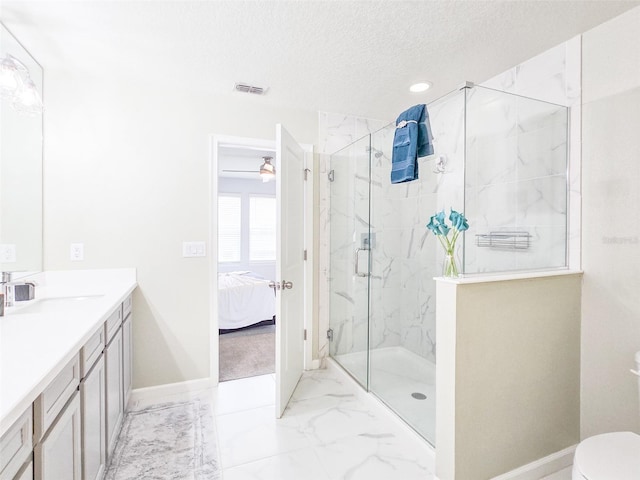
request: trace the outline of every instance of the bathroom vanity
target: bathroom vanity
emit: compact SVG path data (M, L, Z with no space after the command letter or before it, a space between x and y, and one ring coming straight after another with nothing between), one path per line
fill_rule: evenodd
M36 282L36 299L8 308L0 319L0 480L60 480L101 479L115 445L131 391L132 365L132 292L137 286L135 269L44 272L29 278Z
M0 213L0 271L4 273L1 286L13 288L16 281L35 283L35 299L8 304L0 320L0 480L94 480L102 477L118 436L131 389L132 335L132 292L137 286L135 269L56 271L34 274L43 268L42 188L43 126L41 111L25 111L25 105L5 95L0 103L3 122L0 126L1 154L0 203L3 207ZM4 25L0 24L0 60L15 67L15 74L23 81L28 77L38 96L43 97L43 68Z

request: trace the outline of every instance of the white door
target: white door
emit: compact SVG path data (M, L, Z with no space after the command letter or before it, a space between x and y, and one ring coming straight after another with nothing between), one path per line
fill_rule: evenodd
M302 374L304 366L304 174L305 165L303 149L279 123L276 127L276 202L277 206L276 221L277 234L276 257L276 417L281 417Z

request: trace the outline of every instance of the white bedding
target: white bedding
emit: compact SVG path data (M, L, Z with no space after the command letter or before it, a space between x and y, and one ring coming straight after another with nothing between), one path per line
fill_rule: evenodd
M266 320L272 319L275 314L275 290L267 285L271 281L259 278L251 272L231 272L218 274L218 316L220 329L234 329L248 326Z

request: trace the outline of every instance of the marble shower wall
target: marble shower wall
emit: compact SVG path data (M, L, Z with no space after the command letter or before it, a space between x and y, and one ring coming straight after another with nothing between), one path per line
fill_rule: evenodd
M561 267L566 265L567 186L567 108L481 87L476 87L467 91L466 215L471 225L465 237L465 273L481 273Z
M371 307L370 345L371 349L400 346L435 363L435 277L441 274L443 252L439 242L425 229L430 216L443 209L456 208L463 210L464 170L464 93L459 91L429 106L429 111L434 139L434 155L418 159L419 169L419 180L400 184L390 184L391 158L394 130L393 126L372 134L372 152L383 152L379 157L373 156L371 198L371 223L376 242L372 250ZM437 160L445 161L444 173L437 172ZM372 383L377 366L372 363Z
M581 91L582 77L581 67L582 63L582 36L577 36L482 83L482 86L520 95L526 97L569 107L569 125L568 192L569 203L568 230L568 267L578 270L581 268L581 206L582 202L581 185L581 108L582 95Z
M342 325L340 341L334 344L336 354L366 349L362 308L366 308L366 282L349 281L350 275L345 275L342 286L334 282L335 293L330 295L330 231L329 218L331 187L327 178L330 154L371 133L372 162L371 205L371 230L375 235L371 258L371 348L400 346L435 362L435 285L432 277L442 273L442 247L424 229L429 217L441 209L464 209L464 91L457 91L428 105L434 137L435 154L419 160L420 180L392 186L389 179L393 127L381 130L388 122L325 112L319 112L320 166L319 202L320 238L320 329L319 350L321 359L329 352L324 333L329 327L330 305L337 305L341 316L332 320L331 327ZM519 269L535 268L543 257L552 266L564 248L548 232L561 230L564 200L561 194L562 138L562 113L538 108L544 104L524 100L496 102L497 111L481 117L470 115L467 126L474 134L468 160L466 213L477 227L524 225L533 227L532 233L536 238L536 255L509 256L483 253L483 260L467 250L467 271L508 270L514 265ZM577 37L482 83L487 87L569 107L569 239L569 266L579 269L580 193L580 78L581 38ZM477 88L469 100L471 107L490 103L487 91ZM345 236L353 249L364 225L336 226L350 229ZM343 274L353 269L353 257L344 251L336 262ZM346 156L353 166L357 156L368 155L366 138ZM485 135L487 124L506 135L492 146ZM345 185L342 214L351 207ZM351 300L337 294L338 290L352 294ZM519 204L523 207L511 212L507 208ZM520 180L523 188L515 189L515 180ZM441 163L443 172L435 173Z
M328 300L330 325L334 332L330 355L339 355L362 351L367 348L380 348L401 346L431 361L435 361L435 283L432 278L441 274L442 249L425 227L429 217L439 210L453 205L462 210L464 179L463 165L464 155L464 94L460 90L430 106L431 124L434 135L434 155L419 159L419 180L393 186L390 182L393 126L382 128L339 151L321 158L321 188L328 197L320 203L322 235L320 245L329 255L322 264L321 273L326 279L323 298ZM325 149L333 142L347 141L366 130L382 123L357 119L352 123L343 116L322 113L320 123L331 132L323 144ZM354 252L370 226L372 234L370 292L367 291L367 278L354 276ZM442 159L446 164L445 173L436 173L435 159ZM360 270L366 269L367 253L360 252ZM368 169L369 148L371 152L371 182ZM333 170L333 183L327 180L328 171ZM369 193L371 197L369 218Z
M363 232L368 231L368 201L363 200L364 193L368 196L368 181L369 173L368 158L369 134L383 127L388 122L320 111L319 116L319 217L319 324L319 358L323 358L330 352L325 333L331 325L334 333L331 355L363 351L367 346L367 278L353 276L356 236L360 242ZM363 270L366 266L366 254L362 252L360 262ZM328 173L334 169L334 182L329 182ZM330 208L334 211L330 217ZM333 319L329 325L329 317Z

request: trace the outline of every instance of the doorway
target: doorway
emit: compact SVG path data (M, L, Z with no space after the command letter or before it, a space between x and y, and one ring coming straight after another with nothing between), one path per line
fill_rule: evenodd
M275 373L275 348L276 292L273 287L276 277L276 217L275 150L228 144L218 147L218 263L217 267L218 287L219 378L219 382Z
M311 145L299 145L281 125L276 125L276 141L215 135L211 137L211 179L210 284L210 300L210 372L213 383L217 384L220 378L220 338L227 333L220 334L219 315L219 234L218 227L221 157L225 148L245 149L255 153L276 152L274 165L282 161L283 169L277 169L276 186L277 251L276 256L276 277L271 286L276 291L276 313L275 325L276 363L276 415L281 415L303 370L313 368L317 362L312 359L312 345L314 341L312 324L313 312L313 203L313 149ZM278 324L278 316L286 320ZM268 275L256 273L268 280ZM238 330L237 337L244 335ZM251 328L263 328L259 325Z

